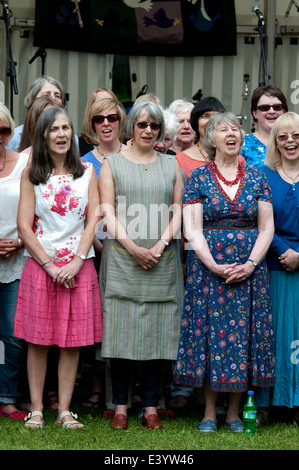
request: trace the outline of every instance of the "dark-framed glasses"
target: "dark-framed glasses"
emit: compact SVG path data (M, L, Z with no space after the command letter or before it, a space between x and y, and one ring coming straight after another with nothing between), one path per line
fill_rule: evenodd
M276 104L272 105L266 104L258 106L257 105L257 109L261 111L262 112L268 112L271 108L275 111L281 111L283 109L283 105L280 103L281 104Z
M277 140L281 142L287 142L289 138L289 135L295 141L299 141L299 131L297 131L295 132L290 134L288 133L284 133L277 136Z
M118 114L114 113L115 114L103 115L98 115L93 117L92 120L94 124L102 124L106 118L108 121L108 122L112 123L116 122L120 120L120 116Z
M149 126L151 129L155 131L160 129L161 127L161 125L157 123L151 122L152 123L148 123L144 121L140 122L136 122L137 127L141 129L145 129Z
M7 127L0 127L0 135L2 136L6 136L4 137L10 136L12 131L11 128Z

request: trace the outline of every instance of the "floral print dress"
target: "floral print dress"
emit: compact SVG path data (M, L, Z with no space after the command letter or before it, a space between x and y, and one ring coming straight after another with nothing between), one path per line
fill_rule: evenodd
M177 363L174 379L177 383L188 384L198 388L209 382L212 391L246 391L249 385L260 386L273 386L274 378L274 341L267 269L265 260L262 261L249 278L240 283L226 284L225 280L209 271L191 249L188 254L188 264L186 288ZM232 201L223 190L212 167L211 163L195 170L190 174L186 184L184 199L184 204L203 203L203 222L204 234L213 257L220 264L237 262L242 263L246 262L258 236L257 223L258 200L271 202L271 194L265 175L259 170L247 165L235 196Z

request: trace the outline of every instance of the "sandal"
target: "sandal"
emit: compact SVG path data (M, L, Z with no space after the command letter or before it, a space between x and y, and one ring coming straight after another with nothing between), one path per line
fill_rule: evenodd
M225 424L226 427L229 427L230 431L238 433L243 431L243 424L240 420L236 419L236 420L230 422L226 421Z
M99 408L99 407L102 403L102 392L93 392L91 396L87 401L83 403L83 407L84 406L88 408ZM93 397L96 396L99 398L96 400L91 400L92 396Z
M207 420L201 422L199 426L198 427L199 431L204 432L216 432L217 430L217 423L215 420L211 419L207 419Z
M34 428L32 429L41 428L39 429L43 428L44 425L43 416L42 412L38 411L32 411L34 412L29 412L28 414L24 419L25 423L25 427ZM32 420L30 419L35 417L38 416L41 418L41 421ZM28 422L26 422L30 420L32 421Z
M55 425L62 426L63 428L70 429L76 429L81 428L84 426L78 421L77 420L78 416L75 414L69 411L65 411L60 414L58 419L55 423ZM66 416L70 416L74 419L70 421L63 421ZM75 425L75 427L74 428L70 427L72 426Z

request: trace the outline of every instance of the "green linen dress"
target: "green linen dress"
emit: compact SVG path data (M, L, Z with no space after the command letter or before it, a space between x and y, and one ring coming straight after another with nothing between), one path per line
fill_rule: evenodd
M120 243L105 232L106 236L103 246L100 275L100 285L103 314L103 327L102 358L121 358L135 360L144 360L161 359L176 360L183 304L183 275L181 259L181 243L180 232L165 249L157 265L145 271L124 248ZM173 187L176 180L175 157L171 155L159 154L152 164L136 164L119 153L107 157L113 176L115 188L115 209L117 218L137 245L150 248L159 240L171 217L171 209L173 194Z

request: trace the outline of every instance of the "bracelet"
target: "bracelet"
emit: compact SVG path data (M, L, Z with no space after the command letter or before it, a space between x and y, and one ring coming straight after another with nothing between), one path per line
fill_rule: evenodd
M50 258L42 264L41 263L42 268L44 266L51 261L51 258Z
M253 262L251 263L255 266L253 267L257 267L257 263L253 260L251 259L246 260L251 262Z
M169 244L169 242L168 242L164 239L161 238L160 240L164 243L165 246L168 246Z
M19 244L19 248L21 248L23 245L23 243L20 237L18 237L17 240Z

